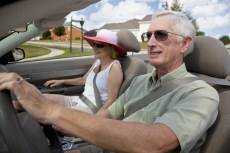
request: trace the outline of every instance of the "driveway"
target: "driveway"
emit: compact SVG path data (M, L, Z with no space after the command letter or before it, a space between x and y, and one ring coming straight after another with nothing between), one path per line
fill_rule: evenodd
M48 42L34 41L29 41L26 43L30 44L43 45L53 47L51 46L62 47L69 48L70 44L69 44L65 42ZM73 43L72 46L72 48L81 48L81 45L79 44ZM92 48L87 44L83 44L83 47L88 49Z
M24 62L27 61L40 60L50 58L56 56L58 56L64 54L65 51L58 49L51 48L45 47L43 48L45 48L51 51L49 52L51 53L44 55L31 58L27 58L20 61Z

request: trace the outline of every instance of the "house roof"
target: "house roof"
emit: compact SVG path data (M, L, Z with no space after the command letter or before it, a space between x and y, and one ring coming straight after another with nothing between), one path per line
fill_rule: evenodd
M147 15L140 21L151 21L152 17L152 15Z
M106 24L99 29L138 29L139 27L139 22L138 24L139 20L137 19L131 19L133 20L129 20L125 22L121 23L114 23Z
M138 29L139 27L139 22L142 21L150 21L152 17L152 15L146 15L143 19L139 20L140 19L135 19L129 20L125 22L119 23L112 23L106 24L100 28L98 29Z

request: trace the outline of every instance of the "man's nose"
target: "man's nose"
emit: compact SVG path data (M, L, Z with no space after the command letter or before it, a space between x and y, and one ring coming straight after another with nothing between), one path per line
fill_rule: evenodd
M152 34L147 44L149 46L155 46L157 41L154 36L154 34Z

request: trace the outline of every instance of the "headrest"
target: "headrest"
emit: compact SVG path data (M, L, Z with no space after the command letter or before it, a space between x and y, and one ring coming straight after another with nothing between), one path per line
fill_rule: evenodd
M223 44L223 43L216 39L211 37L205 36L197 36L194 38L194 42L193 51L188 55L184 58L187 68L190 72L193 72L210 76L220 78L226 78L230 73L230 56L227 50Z
M127 30L121 30L117 32L118 42L118 44L127 50L127 51L132 52L139 52L140 50L140 46L138 41L134 34L131 31Z

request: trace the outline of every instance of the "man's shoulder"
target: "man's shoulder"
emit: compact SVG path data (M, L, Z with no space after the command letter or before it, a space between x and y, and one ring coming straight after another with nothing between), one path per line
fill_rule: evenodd
M198 79L194 81L187 85L192 85L192 87L199 87L200 88L201 87L213 89L215 90L212 86L207 83L207 82L200 78L198 76L191 73L189 73L184 77L194 77Z
M191 74L189 74L190 78L191 76L196 77L197 77L197 80L193 81L189 83L185 84L183 90L184 92L195 93L201 96L215 97L215 99L218 98L218 93L215 88L210 85L205 81L201 79L195 75Z

